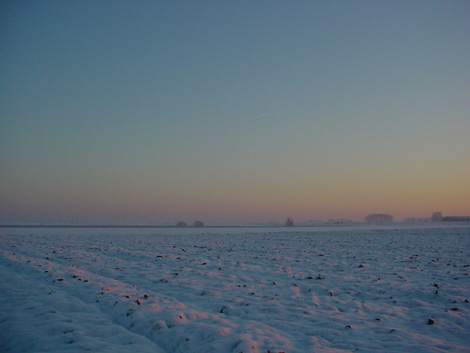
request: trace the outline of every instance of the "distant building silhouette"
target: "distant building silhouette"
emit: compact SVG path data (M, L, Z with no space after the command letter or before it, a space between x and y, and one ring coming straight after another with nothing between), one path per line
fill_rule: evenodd
M370 214L365 217L365 221L368 223L389 223L393 222L393 216L385 214Z
M470 216L445 216L447 217L443 217L443 221L446 222L467 222L467 224L470 220Z
M178 222L177 222L176 226L179 227L185 227L187 226L186 222L180 221Z
M431 219L432 222L439 222L443 220L443 217L442 212L433 212Z

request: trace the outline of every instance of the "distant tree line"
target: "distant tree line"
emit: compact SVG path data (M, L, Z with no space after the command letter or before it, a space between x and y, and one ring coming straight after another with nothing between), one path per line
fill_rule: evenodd
M193 223L193 227L204 227L204 223L201 221L194 221ZM179 227L187 227L187 226L186 222L182 221L178 221L180 222L177 222L176 226Z
M389 223L393 222L393 216L386 214L370 214L365 217L365 221L368 223Z

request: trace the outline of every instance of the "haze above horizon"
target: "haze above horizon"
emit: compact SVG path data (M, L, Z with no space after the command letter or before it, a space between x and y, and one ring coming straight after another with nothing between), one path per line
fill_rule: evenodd
M202 220L207 223L247 223L282 222L289 216L297 220L343 218L361 222L370 213L392 214L397 221L406 217L430 217L433 211L459 216L470 215L470 116L470 1L256 2L125 2L1 1L0 6L0 206L0 223L48 220L117 223L169 222Z

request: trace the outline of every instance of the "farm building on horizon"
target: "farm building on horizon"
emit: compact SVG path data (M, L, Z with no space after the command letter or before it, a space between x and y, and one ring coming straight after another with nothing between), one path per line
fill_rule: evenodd
M469 222L470 220L470 216L445 216L447 217L443 217L442 221L449 222Z

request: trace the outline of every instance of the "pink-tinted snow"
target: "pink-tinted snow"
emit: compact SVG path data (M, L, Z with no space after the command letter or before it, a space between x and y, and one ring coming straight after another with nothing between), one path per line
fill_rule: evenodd
M284 231L267 232L262 230L199 230L199 234L170 234L164 230L101 230L65 229L33 230L3 229L0 236L0 352L57 352L61 351L126 352L381 352L470 352L470 227L460 227L424 228L344 229Z

